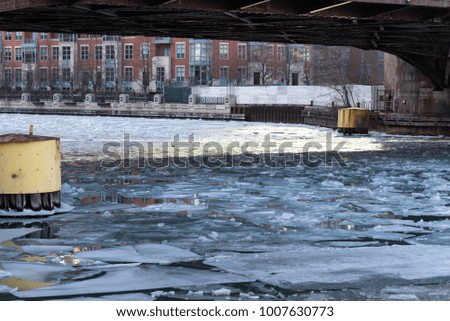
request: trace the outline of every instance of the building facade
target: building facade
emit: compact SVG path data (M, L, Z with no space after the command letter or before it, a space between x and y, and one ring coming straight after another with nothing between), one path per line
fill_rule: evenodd
M309 50L311 56L309 61L307 75L308 73L308 83L314 85L338 85L347 84L372 85L382 85L384 82L384 53L380 51L366 51L351 47L340 47L312 45Z
M251 42L139 36L122 36L25 32L1 32L0 49L1 53L0 86L5 91L39 91L92 93L105 92L120 92L144 94L159 91L168 86L182 87L196 85L299 85L310 84L313 61L310 46L274 43ZM318 60L317 64L322 65L322 61Z

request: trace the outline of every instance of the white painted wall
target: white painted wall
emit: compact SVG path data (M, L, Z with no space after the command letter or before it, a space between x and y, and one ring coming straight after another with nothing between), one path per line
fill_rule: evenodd
M263 105L268 104L272 105L277 104L283 105L288 104L309 105L312 100L316 106L331 106L334 100L336 106L342 105L341 100L337 92L329 87L313 86L238 86L230 88L224 87L195 86L192 92L198 96L207 97L224 97L231 92L236 98L236 104L259 104ZM372 86L353 85L353 94L355 101L361 103L361 107L371 108L372 102Z

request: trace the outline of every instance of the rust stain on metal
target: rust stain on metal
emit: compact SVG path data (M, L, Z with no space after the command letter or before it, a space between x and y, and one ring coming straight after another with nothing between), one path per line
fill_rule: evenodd
M7 134L3 135L0 135L0 144L5 143L24 143L40 141L52 140L56 140L59 141L59 138L55 137L39 136L32 135L18 134ZM59 142L58 145L59 147Z

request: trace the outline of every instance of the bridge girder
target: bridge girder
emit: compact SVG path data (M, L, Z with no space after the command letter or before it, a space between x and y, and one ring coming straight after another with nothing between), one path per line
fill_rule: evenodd
M395 55L416 67L428 76L438 91L450 86L449 73L450 23L450 0L313 0L126 0L31 0L13 1L0 1L0 30L7 30L134 35L144 35L256 41L308 44L318 44L356 47L367 50L381 50Z

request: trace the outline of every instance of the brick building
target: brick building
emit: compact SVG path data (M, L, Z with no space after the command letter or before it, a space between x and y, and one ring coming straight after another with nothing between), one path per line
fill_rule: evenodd
M195 85L265 85L272 84L301 85L309 83L311 67L315 64L310 58L309 48L303 45L217 40L138 36L121 36L24 32L1 32L0 50L1 52L0 85L5 91L16 90L28 91L37 90L87 93L92 92L128 92L141 93L154 92L164 87L171 86L181 87Z
M313 85L334 85L349 84L372 85L382 85L384 82L384 53L380 51L366 51L351 47L344 47L322 46L315 45L308 47L311 55L308 74L309 76L309 83Z

